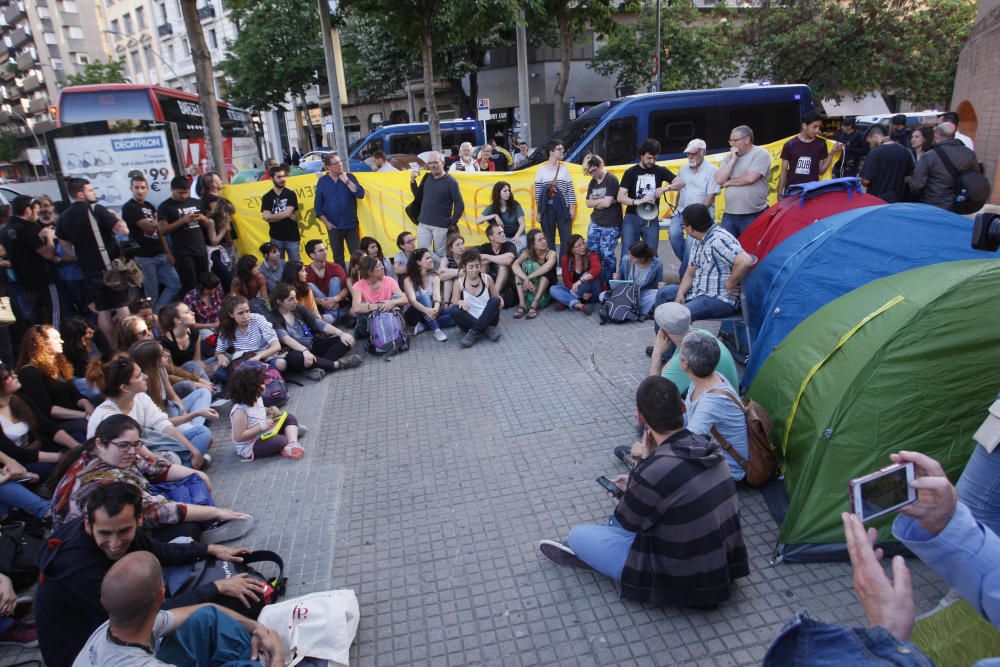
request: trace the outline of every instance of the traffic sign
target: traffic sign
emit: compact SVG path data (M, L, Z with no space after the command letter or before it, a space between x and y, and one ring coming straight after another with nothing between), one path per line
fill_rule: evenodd
M491 116L490 109L490 102L489 98L477 98L477 120L483 121L490 120Z

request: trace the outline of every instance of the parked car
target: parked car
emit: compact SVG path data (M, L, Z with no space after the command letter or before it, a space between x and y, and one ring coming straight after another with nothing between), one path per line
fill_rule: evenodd
M323 172L323 158L334 150L326 147L305 153L300 159L299 168L309 173L319 173ZM350 161L350 170L354 172L365 172L372 170L364 161L352 159Z

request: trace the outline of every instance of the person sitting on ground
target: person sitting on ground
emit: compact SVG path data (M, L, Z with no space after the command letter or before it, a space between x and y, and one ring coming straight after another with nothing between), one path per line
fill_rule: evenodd
M347 272L347 282L349 291L359 279L359 263L364 254L360 249L356 249L350 252L349 261Z
M25 619L24 608L18 601L12 580L0 572L0 645L24 648L34 648L38 646L38 634L36 624Z
M647 315L653 310L657 297L657 291L663 280L663 265L661 260L645 242L641 240L632 244L627 250L626 256L622 258L618 272L612 274L612 280L632 281L639 288L639 309L642 315Z
M305 244L306 254L312 261L306 268L306 281L325 320L333 325L349 310L344 306L350 296L346 273L339 264L328 262L327 258L328 250L325 241L318 239L312 239Z
M749 575L748 559L740 525L738 494L718 444L684 429L683 404L674 384L656 375L643 380L636 393L637 417L645 428L642 459L629 475L620 475L611 480L623 493L612 516L605 525L582 524L570 530L568 545L545 539L539 545L542 555L559 565L596 570L619 583L622 597L651 605L674 605L682 607L711 608L729 599L734 580Z
M259 249L263 260L259 267L260 274L264 277L267 287L268 293L280 282L285 266L285 262L282 258L281 250L275 243L267 242L261 245Z
M491 276L496 284L497 290L504 302L504 307L513 307L517 302L517 293L511 271L511 267L518 254L515 244L507 240L506 232L500 224L494 222L486 226L487 242L478 247L483 263L483 271Z
M193 326L198 332L200 338L204 339L213 335L218 327L224 294L221 288L219 277L210 272L205 272L199 275L197 288L186 293L183 301L195 314L196 321Z
M503 336L497 328L502 301L497 292L495 284L490 276L482 272L482 264L479 252L474 249L463 251L460 263L461 274L454 282L450 315L460 329L466 332L461 342L462 346L466 348L473 346L483 334L495 343Z
M394 279L385 275L384 265L375 258L368 255L362 255L358 261L358 280L351 286L352 300L351 313L357 317L367 316L374 312L389 312L396 309L402 308L408 304L407 299Z
M232 281L229 293L242 296L248 300L260 299L267 303L269 299L269 291L266 280L259 270L257 257L250 255L244 255L237 261L235 275Z
M204 382L210 382L209 377L218 365L214 355L203 360L202 347L195 331L196 317L193 311L184 303L177 302L165 305L159 314L161 334L160 343L170 352L171 364L196 375Z
M518 300L518 306L513 317L520 319L526 315L528 320L538 316L538 311L548 305L551 298L548 293L549 287L557 282L556 268L557 260L557 253L548 247L548 242L542 229L533 229L528 232L526 249L519 255L512 265L512 271L515 275Z
M507 181L498 181L493 186L491 198L491 204L486 207L477 219L478 224L488 223L501 225L506 237L516 246L515 254L521 252L527 244L524 237L525 229L525 214L520 204L513 198L511 186ZM490 233L487 229L487 238Z
M73 367L73 382L78 391L94 405L104 400L98 391L86 382L85 376L87 366L92 358L99 358L103 362L109 360L115 351L105 333L91 326L82 316L73 316L64 319L60 326L60 333L64 341L63 354Z
M562 306L580 311L587 315L591 314L602 290L600 256L588 248L584 238L578 234L572 234L566 243L569 251L562 259L562 276L563 284L554 284L550 289L551 298Z
M112 482L95 489L88 498L85 513L57 529L43 548L39 561L40 579L35 598L41 652L46 664L52 667L69 666L92 632L108 618L100 600L101 582L114 564L130 554L147 553L163 566L184 566L212 557L220 560L239 562L249 549L194 542L163 542L151 537L143 529L142 493L135 485L122 482ZM161 609L168 609L216 600L223 596L238 599L244 604L250 599L257 600L263 592L263 583L244 574L208 583L164 600Z
M17 394L20 384L17 373L10 367L0 361L0 451L43 480L47 479L65 451L80 445L63 430L58 429L29 402Z
M298 303L298 289L286 283L278 283L272 295L272 305L271 318L276 334L284 347L288 349L284 361L286 365L282 371L293 372L305 371L310 378L317 381L323 378L327 372L332 372L345 368L354 368L362 364L362 358L355 354L348 354L354 348L355 340L353 336L320 319L310 310Z
M393 261L394 278L399 282L405 278L409 258L416 249L416 237L410 232L403 231L397 236L396 243L400 251L394 256ZM440 260L437 254L431 251L435 267L439 266Z
M112 566L101 585L100 599L110 619L94 631L80 651L72 667L96 667L100 665L147 665L151 667L170 665L259 665L263 667L282 667L284 663L284 643L275 631L224 607L212 603L162 610L165 594L162 567L151 554L135 553L126 556Z
M140 318L146 325L154 337L159 336L158 326L158 322L153 311L151 298L143 296L139 296L132 300L128 305L129 315Z
M65 431L78 443L85 439L86 421L94 410L93 406L76 388L73 382L73 367L63 354L63 340L58 330L47 324L37 324L24 331L18 365L18 374L22 387L19 393L34 405L42 415L50 419L57 428Z
M322 315L308 282L308 273L303 263L297 260L291 260L286 263L281 282L291 286L295 289L298 300L298 305L303 307L312 313L315 317L333 325L333 317Z
M740 286L757 259L744 251L735 237L720 226L716 226L705 206L697 203L687 206L683 213L684 229L688 236L694 239L690 254L689 266L678 285L667 285L661 288L656 296L655 306L672 301L686 305L691 312L692 321L723 318L738 313Z
M277 454L295 460L302 459L305 450L299 442L300 428L295 417L288 413L275 433L266 435L275 428L275 420L279 418L282 411L275 407L265 407L262 400L266 377L262 368L252 366L237 369L230 382L229 391L234 404L230 412L232 440L237 454L244 460L252 460Z
M654 318L659 329L653 345L647 348L647 356L652 356L648 375L661 375L675 384L681 394L685 395L691 382L690 378L681 366L681 357L677 350L686 335L694 331L710 336L718 343L720 350L720 360L715 370L720 374L734 387L739 386L739 377L736 364L728 348L707 330L691 327L691 313L685 306L672 302L659 305L654 312Z
M458 277L460 272L459 268L461 257L465 249L465 238L459 234L448 234L445 244L446 253L439 260L437 273L442 282L442 291L445 309L450 307L454 280Z
M393 266L393 262L384 255L381 245L374 237L366 236L359 240L359 247L362 251L370 256L377 258L383 265L387 276L394 277Z
M176 393L181 396L185 396L199 389L203 389L210 394L217 393L217 388L208 380L198 373L176 366L168 355L165 365L168 381ZM132 316L119 320L115 326L115 334L117 355L127 355L137 343L152 340L153 335L147 324L138 317Z
M240 359L244 361L252 359L264 362L281 371L285 361L277 356L281 353L281 344L270 322L262 315L251 312L247 299L238 295L228 295L223 303L216 345L216 355L219 365L213 378L223 384L228 379L229 373L228 368L234 360Z
M744 460L749 458L749 438L746 418L738 392L726 377L716 371L721 355L719 341L713 336L695 330L685 336L679 349L680 365L690 380L685 400L687 430L717 442L725 455L733 479L740 482L747 474L728 449L733 448Z
M434 256L427 248L420 248L413 252L410 257L404 282L404 289L409 305L403 312L404 321L413 327L413 334L417 335L427 329L431 330L435 339L440 342L447 341L447 336L441 328L454 325L450 314L442 308L441 282L434 268Z

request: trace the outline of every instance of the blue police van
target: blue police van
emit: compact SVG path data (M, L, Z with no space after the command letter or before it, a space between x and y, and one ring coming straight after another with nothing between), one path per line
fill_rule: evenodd
M382 126L357 142L349 150L349 156L352 161L362 161L370 157L378 149L388 155L399 154L418 154L431 150L429 123L405 123ZM467 142L477 145L487 143L483 123L468 119L462 120L441 120L442 145L444 149Z

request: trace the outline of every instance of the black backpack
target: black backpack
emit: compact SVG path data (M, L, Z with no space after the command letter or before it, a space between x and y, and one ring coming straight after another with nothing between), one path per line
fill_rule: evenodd
M974 213L980 210L988 201L990 194L990 185L988 180L981 172L972 170L961 172L960 173L941 146L936 146L932 149L936 152L942 163L955 181L956 194L952 209L956 213L963 215Z
M645 317L640 310L640 289L633 281L613 286L600 308L599 315L602 324L609 322L620 323L638 321L643 321Z
M29 587L38 580L39 569L37 563L46 541L46 525L32 516L24 517L23 521L7 519L0 526L0 571L10 578L16 591Z
M230 578L245 573L265 583L266 588L260 601L251 600L249 609L243 606L242 602L235 598L220 596L212 602L253 619L257 618L265 605L277 602L286 590L287 579L284 575L284 563L280 556L271 551L261 550L242 556L244 562L240 563L220 560L210 557L197 562L187 579L174 595L194 590L203 584ZM277 576L268 579L249 564L269 561L277 566Z

